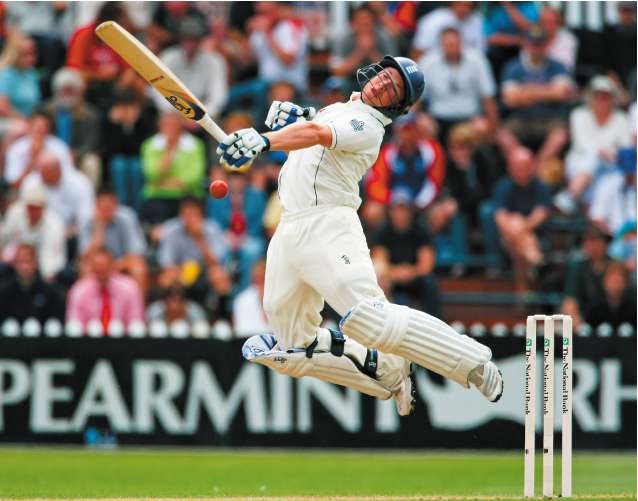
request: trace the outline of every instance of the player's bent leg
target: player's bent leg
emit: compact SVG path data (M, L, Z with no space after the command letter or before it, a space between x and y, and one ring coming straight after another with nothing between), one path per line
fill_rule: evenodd
M242 349L243 356L246 360L264 365L280 373L294 377L311 376L335 384L348 387L383 400L394 397L399 415L408 415L414 407L412 382L410 378L410 366L397 357L379 352L375 349L367 349L345 336L339 331L330 331L326 329L318 329L316 340L309 347L281 350L277 344L277 339L271 335L253 336L246 341Z
M339 325L344 333L366 346L403 357L456 382L467 388L472 383L490 401L497 401L503 389L502 378L496 366L490 362L492 354L489 348L466 336L458 334L455 330L444 322L428 314L406 307L375 299L364 299L348 311Z

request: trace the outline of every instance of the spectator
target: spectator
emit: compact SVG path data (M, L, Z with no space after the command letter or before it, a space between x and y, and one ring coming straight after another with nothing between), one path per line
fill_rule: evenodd
M182 320L187 322L191 326L196 323L207 320L205 311L201 306L194 302L187 299L183 288L179 283L175 283L167 289L161 290L161 298L150 305L146 310L146 319L147 323L159 321L169 325L178 320Z
M119 205L116 194L110 188L103 187L98 194L95 204L95 209L90 211L86 220L80 229L78 237L78 245L79 253L91 255L99 249L106 248L114 259L113 266L116 271L127 274L135 279L141 291L145 293L148 287L148 271L145 259L146 247L146 242L135 212L128 207Z
M428 104L428 111L438 122L441 140L447 140L448 131L456 124L484 115L490 125L490 129L495 131L498 119L498 109L494 98L496 87L488 62L484 55L475 49L466 48L463 44L460 33L456 28L446 28L441 33L441 43L440 48L428 52L426 56L419 61L422 71L430 77L424 96Z
M203 296L210 286L217 294L226 295L230 292L231 282L228 275L221 265L228 254L228 248L221 230L215 222L204 219L203 211L200 202L192 198L186 198L181 202L178 219L167 221L162 228L162 235L158 252L158 260L161 270L158 280L158 286L166 288L177 281L181 281L184 286L192 289L193 295Z
M159 133L144 141L141 150L142 166L145 178L144 195L141 217L144 222L159 223L177 215L179 200L187 196L202 197L206 163L205 151L203 142L184 130L182 117L175 112L166 112L159 119Z
M448 158L444 188L446 195L450 196L458 202L460 212L468 221L472 222L471 227L476 226L479 207L482 202L490 197L493 187L500 176L501 172L497 163L480 145L480 137L475 129L469 124L459 124L450 131L448 143Z
M206 211L208 218L216 222L225 233L230 246L231 258L238 273L235 282L237 291L241 291L249 285L251 278L251 271L254 264L263 256L265 248L264 233L262 222L262 217L266 206L267 198L263 190L254 185L249 185L245 174L232 174L228 177L229 195L221 199L215 199L209 196Z
M516 281L519 287L526 287L530 267L538 266L543 260L541 240L544 236L543 231L543 225L549 216L549 210L551 202L551 195L548 187L535 177L535 168L532 153L527 149L519 146L509 154L508 161L509 178L501 180L494 189L494 218L503 242L513 261ZM488 240L490 235L485 235ZM492 242L498 242L497 238Z
M475 8L475 2L463 1L450 1L447 6L436 9L429 13L419 20L417 26L413 41L413 59L417 60L423 55L441 46L443 30L454 28L460 35L464 46L481 52L485 50L482 15Z
M175 45L179 43L178 34L182 21L186 19L194 19L201 24L205 26L206 21L204 16L192 2L182 1L168 1L158 3L153 14L152 22L147 31L149 47L153 49L155 53L159 53L163 48Z
M372 254L375 267L385 272L392 289L392 295L397 302L409 305L418 304L422 310L436 316L440 316L440 303L438 287L434 277L435 253L427 229L419 225L412 206L412 195L407 189L399 188L392 191L388 222L382 228L374 239Z
M636 50L637 38L636 13L636 3L632 1L622 1L617 3L619 23L608 26L603 32L603 40L606 68L612 70L623 86L628 86L628 82L632 72L635 76L637 54Z
M37 66L44 80L48 82L52 74L64 64L65 46L63 28L64 21L68 19L68 14L72 9L67 3L61 2L36 1L26 2L12 1L5 4L6 10L6 23L10 30L23 34L33 39L36 45L38 55Z
M113 320L118 320L127 327L133 320L144 321L144 306L142 293L134 280L115 271L112 254L107 250L103 248L96 250L91 257L91 273L77 281L68 292L67 302L66 321L79 321L84 328L90 320L99 320L102 325L103 332L108 333L109 324Z
M332 104L347 101L348 97L348 88L346 80L336 77L330 77L323 83L321 95L321 108Z
M234 331L237 337L248 337L257 333L267 332L269 328L263 308L263 299L265 276L265 261L261 260L255 264L252 270L252 281L251 285L238 294L233 302L233 323Z
M590 225L583 234L581 250L569 259L565 282L564 297L561 309L563 313L571 316L573 321L573 327L577 330L584 320L584 313L591 311L592 305L596 302L596 298L604 296L603 275L609 263L607 256L607 244L610 237L594 225Z
M34 41L30 38L17 34L13 38L9 39L0 58L3 64L0 70L0 116L10 119L22 119L30 117L41 103L40 81L35 65L37 57L37 50Z
M289 82L285 81L278 81L270 84L267 89L267 96L266 101L271 104L273 101L292 102L302 105L307 104L302 101L304 97L298 96L295 86ZM264 124L267 117L268 107L258 111L257 115L252 115L239 111L230 112L227 116L225 122L231 117L236 117L241 116L245 118L244 123L241 128L254 127L254 121L253 116L257 117L256 123L260 126L262 130L268 131ZM234 127L235 123L239 123L234 120L230 120ZM225 131L238 130L237 128L233 129L225 129ZM272 154L282 154L282 152L272 152Z
M578 48L578 40L575 35L565 28L561 26L561 14L558 10L547 5L540 10L539 21L539 25L543 31L547 34L548 42L547 54L549 58L561 63L569 72L573 74L575 67Z
M44 281L38 273L38 256L34 246L27 244L18 244L12 264L14 272L7 281L0 282L0 322L12 317L22 324L27 318L34 318L43 323L50 318L56 318L62 322L64 315L64 305L62 296L56 287Z
M141 163L140 154L142 143L153 134L156 121L152 118L154 114L149 110L144 108L134 92L127 90L116 93L114 104L110 109L106 118L104 137L109 138L104 145L105 151L104 155L109 167L112 182L120 202L139 211L142 206L142 192L144 181Z
M84 99L84 89L85 85L81 74L76 70L68 68L62 68L54 75L52 83L53 91L53 97L45 106L45 111L53 119L55 135L63 141L70 147L75 164L91 178L94 186L98 186L101 176L100 162L97 155L100 145L101 132L98 112Z
M629 221L636 221L636 147L619 152L619 169L602 177L594 189L589 210L589 218L607 234L612 235L618 233L624 224Z
M51 152L44 152L38 156L35 165L35 171L26 177L22 185L22 190L28 190L32 184L43 184L46 191L47 207L58 215L64 223L66 230L65 234L67 238L76 234L79 227L91 213L95 203L93 186L84 174L74 169L62 169L59 158Z
M396 54L396 45L382 26L377 23L377 17L372 7L367 3L363 3L352 10L350 17L350 31L335 40L331 53L330 65L331 71L335 76L351 78L357 68L378 61L386 54ZM353 81L352 86L357 83Z
M487 4L484 21L484 34L487 40L488 48L488 57L491 62L494 74L499 75L505 62L514 57L517 53L525 36L539 20L539 9L536 1L505 1L501 2L491 2Z
M506 153L520 141L526 146L539 149L535 159L539 165L558 154L567 143L568 137L565 125L567 106L575 97L575 87L565 68L559 63L547 57L547 36L539 27L534 27L526 37L520 55L508 63L503 71L502 84L502 99L510 112L503 134Z
M67 261L65 238L64 223L58 215L47 207L45 187L40 183L34 183L20 192L20 199L11 205L6 213L4 222L0 230L0 247L2 251L2 260L9 261L14 259L17 246L21 243L26 243L35 247L37 251L40 275L49 282L63 269Z
M296 18L291 2L260 2L255 6L259 13L249 21L250 41L254 56L258 65L258 75L261 80L269 83L284 80L294 84L298 91L303 92L307 89L308 63L308 33L301 20Z
M557 207L567 214L571 214L576 211L578 203L583 195L597 177L615 167L618 149L631 145L630 125L625 113L615 107L616 87L610 78L601 75L592 79L589 88L587 103L573 110L570 117L571 148L566 158L568 189L560 193L555 200Z
M162 61L179 76L184 83L205 105L210 115L216 117L220 114L226 102L228 93L226 64L222 56L215 52L202 50L201 41L206 33L206 25L196 17L184 17L179 24L179 44L164 51L161 56ZM158 93L154 93L155 98L158 109L168 109L170 105L163 96Z
M44 152L48 152L57 156L63 170L70 170L74 168L70 149L63 141L51 134L52 126L51 116L42 111L38 111L29 119L29 130L28 134L14 142L9 148L6 153L4 177L7 182L15 188L19 187L23 180L34 171L39 156Z
M74 32L69 42L66 59L66 66L79 70L87 83L87 100L102 111L106 111L112 102L116 87L124 88L138 84L138 80L132 68L95 34L95 28L104 21L115 21L127 29L131 27L125 10L120 2L106 1L100 8L95 20L87 25L81 26Z
M441 189L445 174L445 156L443 150L435 139L424 139L419 122L420 115L414 113L410 113L394 120L394 140L383 146L377 160L370 170L366 179L365 186L368 201L364 210L368 224L375 226L375 222L383 215L382 206L389 203L393 191L398 188L402 188L410 194L412 202L420 209L427 209L432 214L445 207L436 205L435 200Z
M480 145L480 137L475 128L469 123L462 123L452 128L448 138L448 151L445 182L441 195L441 200L449 200L457 210L447 212L448 220L446 224L450 231L438 233L434 238L439 266L452 266L452 275L459 276L464 273L469 256L471 228L477 228L479 221L479 208L491 195L492 189L501 174L497 164L489 153L490 149Z
M626 221L615 234L614 238L609 247L608 255L612 259L623 262L628 270L632 275L632 279L634 283L636 282L637 252L637 226L636 221Z
M628 323L636 328L636 286L630 282L628 271L622 263L613 262L608 265L603 277L603 283L604 293L594 296L591 306L583 311L584 320L591 325L598 325L606 323L617 329L622 323Z

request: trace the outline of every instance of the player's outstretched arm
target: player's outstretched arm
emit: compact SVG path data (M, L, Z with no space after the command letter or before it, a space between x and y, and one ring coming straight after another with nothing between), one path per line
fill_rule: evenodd
M270 150L283 151L293 151L317 145L331 147L333 140L333 132L329 126L312 122L299 122L288 126L281 130L260 135L254 128L241 129L228 135L219 145L216 153L221 156L222 163L233 169L246 168L246 164L251 163L261 152Z
M293 151L319 145L330 147L333 140L333 136L332 129L327 125L314 122L299 122L277 131L271 132L264 134L270 142L270 149L276 151Z

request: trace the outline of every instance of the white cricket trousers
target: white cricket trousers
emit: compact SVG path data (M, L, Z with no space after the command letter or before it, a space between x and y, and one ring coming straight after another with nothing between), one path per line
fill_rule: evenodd
M350 207L336 207L319 207L291 215L284 214L268 247L266 268L264 298L264 310L281 349L304 348L313 342L322 319L320 314L326 301L341 317L362 299L384 299L384 294L379 286L364 233L356 211Z

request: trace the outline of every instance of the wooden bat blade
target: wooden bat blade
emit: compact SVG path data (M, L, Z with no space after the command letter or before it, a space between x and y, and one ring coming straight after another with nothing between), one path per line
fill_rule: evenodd
M132 67L141 76L152 86L165 97L174 108L187 118L198 121L206 115L207 111L202 103L188 89L183 83L157 56L117 23L113 21L107 21L100 24L95 31L98 36Z

